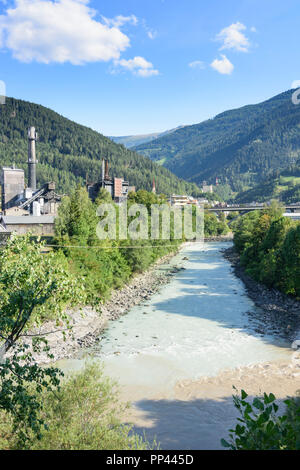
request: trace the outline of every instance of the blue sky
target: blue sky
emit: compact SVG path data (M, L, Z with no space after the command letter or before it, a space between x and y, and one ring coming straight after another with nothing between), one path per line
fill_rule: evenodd
M78 0L0 0L0 79L6 83L7 95L42 104L77 122L84 124L107 135L127 135L162 131L183 124L198 123L225 110L261 101L290 88L293 82L300 79L298 44L300 40L300 0L109 0L98 1Z

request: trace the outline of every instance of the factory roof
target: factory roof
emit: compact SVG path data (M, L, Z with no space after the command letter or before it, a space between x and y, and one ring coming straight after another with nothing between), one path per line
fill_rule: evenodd
M34 224L53 224L54 222L55 216L49 215L44 215L40 216L0 216L0 224L1 224L2 219L5 225Z
M8 170L19 171L24 172L24 169L17 168L11 167L2 167L2 170Z

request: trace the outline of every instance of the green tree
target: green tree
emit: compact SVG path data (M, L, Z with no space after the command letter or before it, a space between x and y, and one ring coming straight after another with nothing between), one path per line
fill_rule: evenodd
M282 208L276 203L272 203L270 207L266 207L262 212L255 211L239 218L234 227L234 240L235 246L241 257L241 263L246 267L246 272L255 279L264 283L270 287L276 287L287 294L300 297L300 224L290 220L282 216Z
M74 240L79 244L92 244L95 239L96 227L98 220L96 216L95 208L87 193L86 189L81 187L78 185L76 189L72 194L70 200L70 215L68 227L69 237Z
M282 287L285 293L294 295L300 298L300 224L298 223L297 225L292 227L288 232L283 243L281 251L281 259L282 263L281 267L282 271L282 276L280 284Z
M54 253L42 254L43 245L30 239L30 237L12 236L0 253L0 339L0 409L4 410L11 415L14 425L14 429L21 441L26 441L31 430L39 437L44 422L38 418L38 413L41 405L37 398L43 388L50 390L55 389L59 383L60 370L53 368L42 368L34 360L28 346L22 345L21 338L27 335L28 329L40 324L44 319L55 318L58 322L63 321L68 327L68 318L64 308L86 301L83 286L75 280L65 268L60 258ZM33 352L37 352L44 343L44 350L48 352L47 343L44 337L37 335L33 341Z
M102 368L98 363L89 363L80 371L72 374L61 381L60 389L52 393L46 390L40 393L38 399L41 405L38 414L41 420L48 423L48 427L39 440L32 432L30 442L26 447L32 450L142 450L151 449L150 444L133 432L132 427L121 422L130 406L119 401L119 389L116 383L104 376ZM0 449L25 449L23 445L16 438L9 415L0 412Z

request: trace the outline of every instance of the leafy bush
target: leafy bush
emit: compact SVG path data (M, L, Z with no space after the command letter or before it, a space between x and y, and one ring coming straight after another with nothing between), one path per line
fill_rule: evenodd
M16 439L24 444L28 441L30 432L39 436L45 423L39 417L39 412L42 405L37 398L43 390L52 390L58 388L61 373L58 369L41 367L35 362L27 345L22 345L21 338L27 335L29 327L40 325L44 320L55 319L58 324L68 324L68 315L64 312L67 306L73 306L85 302L86 296L81 284L72 276L59 255L52 253L44 254L42 250L44 245L34 241L28 236L12 236L0 253L0 394L0 409L8 413L12 422L12 426ZM41 342L45 343L43 349L50 357L45 338L41 335L37 335L32 338L33 352L41 348Z
M204 232L206 237L212 236L225 235L229 232L229 229L225 218L222 214L219 219L214 213L210 212L205 212L204 215Z
M279 414L279 406L274 395L265 393L263 397L255 397L251 403L246 392L242 389L240 398L238 395L233 397L235 407L239 412L242 418L237 418L239 422L234 429L230 429L229 441L222 439L221 442L224 447L233 450L300 450L300 399L290 398L284 401L286 408L284 414Z
M270 207L262 211L254 211L240 218L234 226L234 243L237 250L241 256L241 262L245 267L248 274L256 280L264 283L269 287L275 287L287 294L300 297L300 224L296 221L292 221L282 216L281 209L274 204Z
M110 194L105 190L101 189L95 203L90 200L84 187L77 186L70 196L63 199L55 225L56 236L55 240L58 250L61 246L68 261L71 273L82 280L90 304L97 305L108 297L112 289L121 287L127 281L133 273L145 271L155 260L169 253L177 250L180 240L130 240L98 240L96 233L96 228L100 218L96 216L96 210L101 203L113 203ZM137 193L130 193L128 200L128 210L133 203L146 205L150 217L151 204L161 204L165 202L165 196L154 194L140 189ZM119 208L115 206L117 217ZM127 223L131 221L130 216Z
M128 450L133 449L142 450L151 448L149 444L131 430L131 426L122 424L121 420L129 406L119 402L117 386L109 379L104 376L101 367L91 362L82 371L73 374L61 384L61 388L55 393L45 392L40 395L39 399L42 404L42 409L40 413L40 418L47 423L48 429L44 431L40 440L33 434L31 440L30 449L61 450ZM1 412L0 419L0 448L10 449L21 448L15 437L9 415Z

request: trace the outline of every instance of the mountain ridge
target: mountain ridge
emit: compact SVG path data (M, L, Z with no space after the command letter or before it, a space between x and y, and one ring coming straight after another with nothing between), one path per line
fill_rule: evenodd
M175 128L166 131L146 134L142 134L125 136L109 136L110 139L117 143L123 144L126 148L132 148L152 141L156 139L164 136L174 132L179 129L186 126L182 125Z
M189 181L201 184L203 180L214 183L216 177L220 178L222 183L228 183L238 192L259 183L275 169L283 169L289 165L292 159L297 160L300 156L300 106L295 106L291 99L293 90L289 90L257 104L252 104L223 112L211 119L177 130L169 135L161 137L147 144L134 147L135 151L156 161L161 163L171 171Z
M39 161L37 168L37 177L39 185L51 180L56 181L58 190L67 193L78 183L83 184L86 179L90 181L98 181L101 174L101 158L109 159L110 175L122 177L138 189L152 190L153 177L156 181L157 191L169 194L173 192L192 193L199 193L197 186L186 182L173 175L169 170L162 168L154 162L112 141L100 133L73 121L44 106L12 98L6 98L6 104L0 107L0 166L8 166L14 164L23 169L27 175L27 127L35 126L39 135L39 140L37 144L37 157Z

